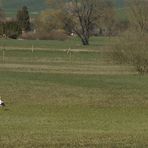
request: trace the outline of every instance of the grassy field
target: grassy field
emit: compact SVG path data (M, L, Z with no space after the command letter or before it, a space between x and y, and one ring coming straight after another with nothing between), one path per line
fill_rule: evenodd
M57 49L66 49L70 48L75 49L90 49L88 50L94 49L98 49L98 47L102 47L103 45L108 44L108 45L112 43L115 39L116 38L102 37L92 37L90 40L90 46L88 46L84 47L80 41L80 39L78 38L70 38L64 41L65 42L61 41L50 40L52 41L46 40L15 40L11 39L13 40L1 39L0 41L0 45L1 47L14 48L12 49L21 48L21 49L23 48L25 49L32 48L32 44L33 45L35 49L36 48L51 49L49 50L54 49L54 52Z
M6 148L15 147L23 148L62 147L76 147L125 148L144 148L148 147L148 91L148 75L141 76L137 74L133 68L127 65L119 65L113 62L110 56L110 52L99 51L100 47L98 44L101 44L101 48L104 48L103 44L106 44L106 39L98 39L94 38L92 44L88 47L86 51L82 48L80 44L76 45L75 43L80 43L76 40L70 42L40 41L39 43L34 41L34 46L44 48L41 50L36 50L33 52L28 49L32 43L32 41L24 41L0 40L1 46L5 41L5 45L10 48L5 50L5 55L3 58L3 52L0 50L0 94L4 99L6 103L6 108L0 108L0 147ZM74 51L70 54L65 53L65 50L70 44L72 49L80 49L76 52ZM93 49L92 51L88 51L88 49Z

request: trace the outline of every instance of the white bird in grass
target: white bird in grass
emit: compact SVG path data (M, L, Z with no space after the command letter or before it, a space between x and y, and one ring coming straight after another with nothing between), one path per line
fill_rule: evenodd
M5 105L4 101L1 100L1 95L0 98L0 107L4 107Z

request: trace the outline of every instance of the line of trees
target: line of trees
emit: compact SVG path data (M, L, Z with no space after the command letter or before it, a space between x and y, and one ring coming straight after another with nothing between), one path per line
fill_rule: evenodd
M47 0L49 5L49 9L42 12L37 18L35 22L36 28L37 31L42 32L49 32L55 30L62 30L68 35L72 34L77 35L80 39L83 45L89 45L89 40L92 35L98 35L115 36L124 31L129 27L129 23L128 19L120 19L118 16L116 7L112 0L72 0L68 1L64 0Z
M83 44L84 45L89 45L89 39L91 35L96 35L100 33L103 33L103 26L108 32L108 34L113 35L113 29L116 23L116 27L118 26L116 22L116 14L114 4L109 0L73 0L66 2L68 1L60 0L48 0L49 5L51 8L55 7L53 8L55 9L50 9L50 11L46 11L40 15L42 16L37 19L37 29L39 30L43 30L40 28L48 29L46 30L62 29L68 34L75 34L79 37ZM44 22L45 21L48 26L46 26ZM44 21L43 22L43 17L44 19Z
M58 31L65 32L65 34L69 35L73 34L77 35L80 39L83 45L89 45L89 40L92 35L100 35L115 36L131 27L142 31L148 30L148 25L147 21L148 17L147 12L148 11L147 6L147 0L127 0L128 7L127 11L131 13L128 18L127 14L125 19L119 19L117 14L117 10L112 0L68 0L70 1L62 0L47 0L49 5L49 9L42 11L36 19L32 22L30 22L30 18L28 10L26 6L22 7L21 9L17 11L16 19L6 20L3 12L0 8L0 35L6 34L10 34L5 30L11 30L11 23L14 31L16 27L16 31L18 35L22 32L29 32L35 29L39 33L46 34L54 31Z
M23 9L18 10L16 18L5 18L4 12L3 12L1 8L0 11L0 33L1 37L7 38L11 38L15 39L21 35L23 30L24 31L27 32L31 30L31 26L29 14L28 10L26 6L25 6L23 7L21 8Z
M12 24L16 24L18 29L19 30L16 30L14 34L18 34L16 36L20 36L20 28L22 32L23 32L31 34L30 31L35 32L39 34L47 36L52 32L52 36L54 34L59 34L65 38L65 35L69 36L70 35L77 35L80 39L83 45L89 45L89 40L92 35L106 35L111 36L116 35L121 31L126 30L129 22L125 20L119 20L117 17L116 9L113 2L110 0L68 0L70 1L62 0L47 0L49 5L49 9L43 11L36 17L34 21L30 22L30 18L28 10L26 6L23 7L19 10L17 12L16 18L11 20ZM9 22L3 18L4 21L0 21L2 23L1 28ZM1 31L0 33L1 35L6 34L7 37L7 33ZM0 15L4 14L0 10ZM41 38L37 35L38 37L36 38ZM4 30L6 29L2 29L0 30ZM16 27L11 27L14 28Z

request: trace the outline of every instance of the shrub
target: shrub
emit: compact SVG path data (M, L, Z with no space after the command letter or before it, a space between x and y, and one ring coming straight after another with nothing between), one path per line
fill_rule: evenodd
M41 32L36 33L30 32L22 34L21 38L23 39L34 40L38 39L41 40L61 40L62 41L67 39L67 36L64 32L60 31L53 31L49 33Z
M16 39L21 33L22 32L20 27L18 25L17 21L12 21L14 20L10 21L2 22L0 24L0 35L3 35L1 36L5 35L6 37Z
M134 66L138 72L142 74L144 73L148 73L148 44L147 40L148 38L148 34L147 34L140 32L126 32L125 34L120 37L119 38L115 45L113 49L113 53L114 59L120 62L121 63L126 63Z
M66 33L61 30L57 30L59 31L53 31L49 33L49 39L52 40L62 40L60 41L65 40L66 40L68 36L67 37Z

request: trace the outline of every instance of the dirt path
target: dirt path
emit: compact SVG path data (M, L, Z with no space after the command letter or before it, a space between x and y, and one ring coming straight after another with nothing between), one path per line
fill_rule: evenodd
M15 47L11 46L5 46L5 50L23 50L38 51L60 51L67 52L69 49L68 48L66 49L61 49L63 48L59 49L50 48L36 47L34 48L30 47L21 47L15 46L17 47L13 46ZM71 53L72 52L112 52L106 48L100 48L98 49L70 49ZM1 47L0 47L1 50L3 48Z

